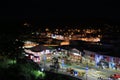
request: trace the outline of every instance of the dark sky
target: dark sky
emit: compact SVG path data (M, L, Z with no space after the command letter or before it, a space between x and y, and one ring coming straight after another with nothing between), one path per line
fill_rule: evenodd
M39 0L28 0L26 1L22 0L24 1L18 0L20 1L16 0L17 1L13 0L8 0L10 1L5 1L1 3L1 9L0 7L1 11L0 16L9 17L7 16L12 17L16 17L20 18L25 17L53 17L57 18L66 17L74 17L79 18L84 17L82 18L87 17L93 18L91 17L108 18L116 18L114 19L120 18L119 5L119 3L113 0L98 0L94 1L90 0L79 0L79 2L73 0L69 1L55 1L57 2L49 0L47 1L41 0L43 1Z
M68 22L66 21L74 22L89 21L87 22L94 21L103 21L119 22L120 20L120 14L119 10L120 10L119 6L119 2L117 2L114 0L75 0L77 1L73 0L59 1L58 0L54 1L48 0L49 1L43 0L8 0L4 0L0 2L0 20L2 24L2 25L7 23L6 22L13 24L22 21L26 21L37 22L41 21L46 22L55 22L57 21L62 23L63 22Z

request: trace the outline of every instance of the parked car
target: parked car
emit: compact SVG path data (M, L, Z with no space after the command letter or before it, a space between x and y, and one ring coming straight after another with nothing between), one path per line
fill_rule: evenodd
M110 76L110 78L115 79L115 80L120 78L120 74L114 74Z

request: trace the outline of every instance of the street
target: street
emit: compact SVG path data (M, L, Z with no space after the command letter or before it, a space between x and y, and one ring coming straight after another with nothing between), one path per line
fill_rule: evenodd
M97 77L102 77L102 78L107 80L109 76L115 73L120 73L120 71L110 70L109 70L103 69L105 70L101 69L97 70L96 68L90 68L92 69L88 69L87 74L87 76L85 72L85 75L82 77L73 76L84 80L96 80L99 78ZM81 72L79 71L86 72L85 67L83 67L79 65L75 65L67 66L67 65L64 67L59 69L58 72L59 73L67 75L74 76L66 72L67 67L68 68L71 68L75 70L76 71ZM50 69L50 65L53 64L49 62L48 64L48 61L45 65L46 69L49 70ZM44 67L44 65L41 66Z

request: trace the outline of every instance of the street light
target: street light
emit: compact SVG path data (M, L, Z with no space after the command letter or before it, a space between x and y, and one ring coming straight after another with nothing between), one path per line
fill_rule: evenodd
M45 70L45 66L46 58L45 51L44 49L43 56L43 66Z
M87 80L88 70L88 66L86 66L86 80Z

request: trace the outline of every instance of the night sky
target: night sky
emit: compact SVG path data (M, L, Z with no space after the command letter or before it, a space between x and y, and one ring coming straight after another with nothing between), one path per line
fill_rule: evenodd
M54 1L48 0L50 1L32 0L27 1L21 0L9 0L7 1L5 0L0 3L0 25L4 26L0 28L5 28L5 26L9 26L9 24L15 24L12 26L15 26L23 22L28 21L26 22L40 23L40 24L44 23L48 24L46 23L70 23L75 22L79 23L84 22L98 22L103 23L101 22L108 23L119 23L120 21L119 3L117 1L111 0L82 0L84 1L79 0L79 2L77 1ZM14 30L16 29L10 26L9 28L10 30Z

